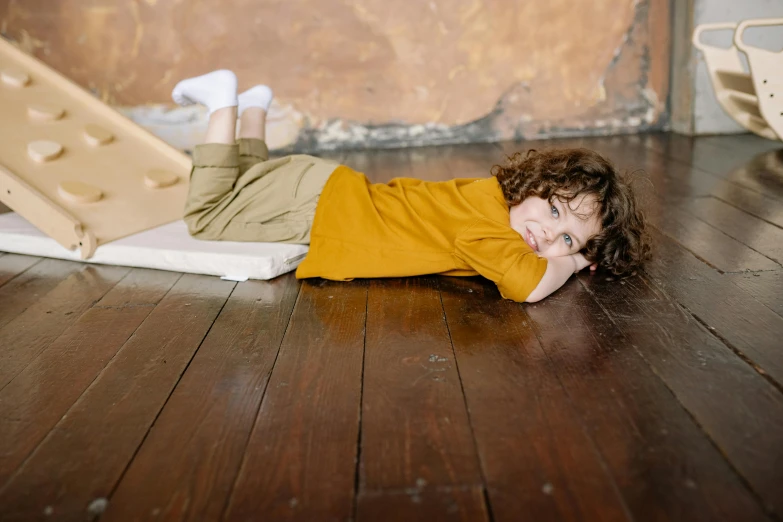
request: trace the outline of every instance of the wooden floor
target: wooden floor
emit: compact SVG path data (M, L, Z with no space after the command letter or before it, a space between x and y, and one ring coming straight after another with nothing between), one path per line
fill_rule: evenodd
M438 179L483 176L508 153L529 147L583 145L607 154L623 169L635 172L655 229L656 255L644 272L623 281L583 273L541 304L521 305L506 301L485 280L431 277L334 283L317 280L299 284L290 274L268 282L231 283L212 277L76 263L7 254L0 256L0 520L379 521L737 521L782 520L783 507L783 145L747 135L695 139L665 134L341 154L337 158L381 182L399 175Z

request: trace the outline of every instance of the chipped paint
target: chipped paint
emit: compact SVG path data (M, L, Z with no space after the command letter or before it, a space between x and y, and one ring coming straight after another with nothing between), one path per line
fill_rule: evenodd
M144 27L140 15L138 2L135 1L130 3L131 11L134 22L135 23L134 38L130 53L132 57L137 57L139 54L140 45L144 35Z
M144 0L86 5L77 0L50 3L43 0L10 0L0 8L0 27L25 50L51 63L109 103L117 105L139 122L170 134L187 149L205 124L204 116L178 119L171 110L166 124L149 116L151 108L168 103L170 90L178 79L220 66L236 70L244 87L260 82L272 83L281 106L276 122L269 121L274 149L304 151L340 148L389 147L597 133L628 132L660 127L665 121L667 91L665 38L668 18L667 3L654 0L597 0L585 5L563 0L541 3L518 0L436 0L404 3L404 8L383 0L338 1L292 0L283 4L240 0L230 6L215 0L193 2Z

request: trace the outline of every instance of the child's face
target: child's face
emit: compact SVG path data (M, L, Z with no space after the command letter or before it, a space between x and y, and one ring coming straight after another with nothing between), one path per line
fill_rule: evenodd
M569 203L554 197L552 203L537 197L529 197L510 209L510 219L512 228L519 233L532 249L541 257L552 258L575 254L583 248L588 240L600 232L600 224L595 211L596 200L591 196L578 196Z

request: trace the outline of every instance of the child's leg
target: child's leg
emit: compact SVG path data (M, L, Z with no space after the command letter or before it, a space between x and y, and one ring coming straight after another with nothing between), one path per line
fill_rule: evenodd
M255 165L269 159L269 150L264 140L265 135L266 111L259 107L250 107L243 111L240 120L240 127L239 136L237 141L239 148L239 165L240 175L242 175Z
M265 130L267 111L260 107L249 107L242 111L240 118L240 124L239 139L250 139L265 140Z
M204 140L206 144L222 144L231 145L235 143L237 112L237 106L232 107L225 107L217 110L210 115L206 134Z
M184 214L184 219L191 234L206 239L218 239L219 231L211 224L222 211L225 202L229 198L240 175L239 160L239 148L235 141L237 107L224 107L213 112L210 116L205 143L196 147L193 154L193 165Z
M184 80L176 84L171 96L179 105L188 105L198 103L206 106L210 112L210 118L204 144L196 147L193 156L193 166L184 218L192 235L220 235L219 226L211 226L216 217L220 215L225 202L229 199L239 174L238 148L235 142L238 96L236 77L232 71L220 70L204 75Z
M271 89L264 85L258 85L238 95L240 122L240 127L238 139L239 149L239 161L240 175L256 164L269 159L269 154L265 139L265 129L267 112L273 96Z

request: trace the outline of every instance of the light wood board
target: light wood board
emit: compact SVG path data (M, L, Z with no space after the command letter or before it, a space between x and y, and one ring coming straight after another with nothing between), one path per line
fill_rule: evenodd
M695 28L692 39L694 46L702 52L718 102L727 114L748 130L768 139L776 140L783 136L783 75L780 67L782 54L747 45L742 38L745 28L752 27L783 25L783 19L770 19L747 20L738 24L734 22L702 24ZM733 46L726 48L705 44L700 38L705 31L734 30ZM741 52L747 55L750 71L746 72L740 57Z
M84 90L39 61L0 39L0 184L0 200L66 248L80 248L82 258L89 258L99 245L182 218L191 162L189 158L109 107ZM74 198L64 198L58 187L65 182L80 182L96 188L103 194L97 202L77 203ZM62 154L49 161L35 160L28 152L28 144L40 140L53 141L63 146ZM178 176L177 183L161 188L153 188L144 180L149 172L163 170ZM100 145L84 133L87 128L94 136L96 125L111 134L111 139ZM39 109L43 106L64 111L59 118L40 118L40 111L29 111L30 106ZM30 78L25 85L19 86L19 79Z

